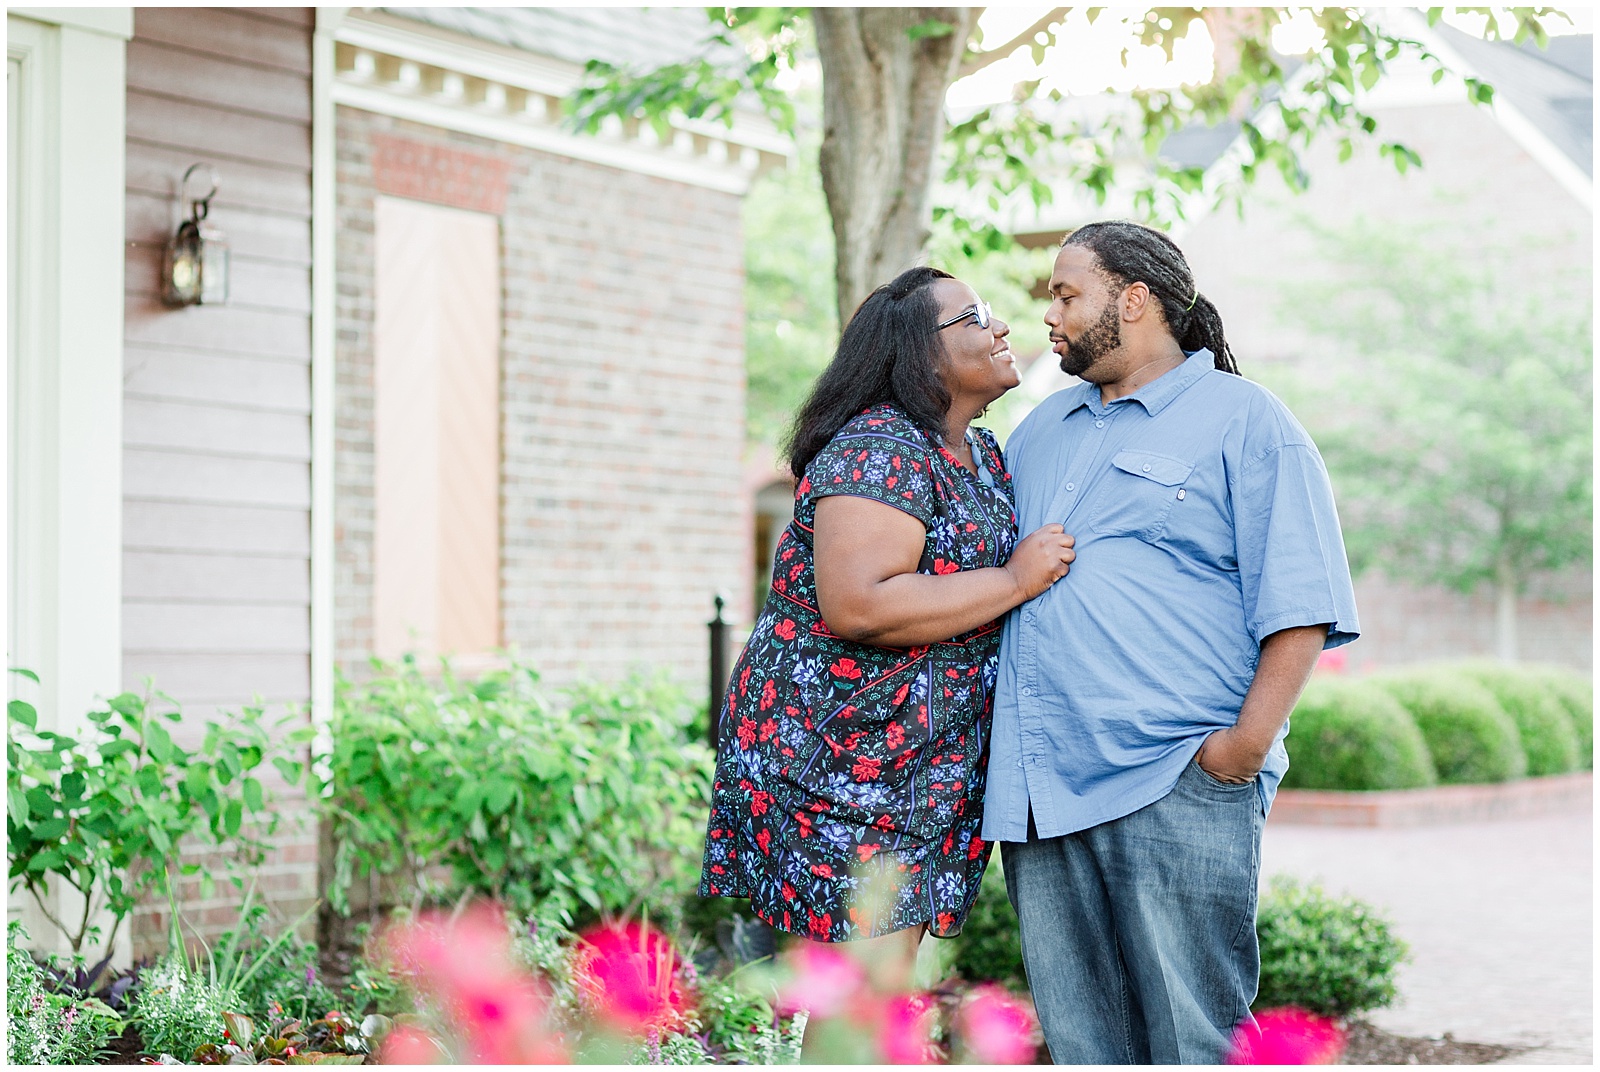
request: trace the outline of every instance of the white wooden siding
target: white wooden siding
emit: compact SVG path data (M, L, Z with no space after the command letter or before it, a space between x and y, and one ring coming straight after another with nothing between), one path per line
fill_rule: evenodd
M296 9L145 9L137 9L128 53L124 393L123 637L125 685L137 688L146 676L188 708L204 712L254 701L303 703L309 699L310 315L311 13ZM170 310L159 301L161 250L181 216L176 196L182 171L196 161L214 166L221 182L209 219L227 235L232 254L231 300L224 306Z

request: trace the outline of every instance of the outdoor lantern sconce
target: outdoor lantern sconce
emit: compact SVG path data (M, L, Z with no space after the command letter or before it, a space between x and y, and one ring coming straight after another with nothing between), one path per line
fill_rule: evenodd
M225 236L206 222L210 202L218 190L219 181L214 170L210 169L211 182L210 191L198 199L187 195L190 178L203 165L194 163L184 174L180 187L180 202L187 201L190 206L190 219L184 221L167 245L163 271L164 299L168 305L222 304L228 299L230 255Z

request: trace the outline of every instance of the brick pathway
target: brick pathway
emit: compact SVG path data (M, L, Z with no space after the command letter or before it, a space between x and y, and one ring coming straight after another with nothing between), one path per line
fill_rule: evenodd
M1413 954L1400 969L1397 1005L1368 1016L1375 1025L1401 1035L1438 1036L1449 1030L1458 1040L1536 1047L1507 1061L1516 1064L1593 1064L1593 815L1585 808L1534 818L1403 828L1323 827L1268 823L1263 840L1263 877L1284 871L1306 880L1319 879L1330 893L1350 893L1386 911Z

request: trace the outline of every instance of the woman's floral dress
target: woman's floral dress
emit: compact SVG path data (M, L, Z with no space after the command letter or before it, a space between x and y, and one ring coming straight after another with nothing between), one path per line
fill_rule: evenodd
M990 856L980 830L1000 626L998 620L944 642L910 648L868 646L833 635L817 610L812 543L816 501L828 494L848 494L891 504L922 521L928 532L918 573L940 574L1005 564L1016 541L1010 477L992 433L978 428L974 446L989 479L974 475L895 407L881 404L852 419L812 461L796 490L795 517L776 546L772 590L734 671L721 713L717 763L700 895L749 897L754 914L786 931L830 942L878 936L926 922L937 937L959 934Z

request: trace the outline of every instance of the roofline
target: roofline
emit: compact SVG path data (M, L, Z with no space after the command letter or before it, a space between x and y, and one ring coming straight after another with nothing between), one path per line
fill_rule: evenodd
M1587 211L1593 214L1593 182L1567 154L1502 93L1496 92L1489 106L1495 117L1510 136L1566 190ZM1472 64L1429 26L1420 14L1407 10L1397 12L1398 18L1409 24L1407 28L1422 40L1457 73L1463 75L1475 72Z
M747 108L736 108L732 125L676 118L670 121L671 137L659 140L652 124L608 119L596 135L577 134L564 127L559 102L583 81L583 66L481 40L440 27L378 11L345 8L335 24L336 71L331 90L334 103L627 170L742 195L756 176L795 158L795 146L762 114Z

